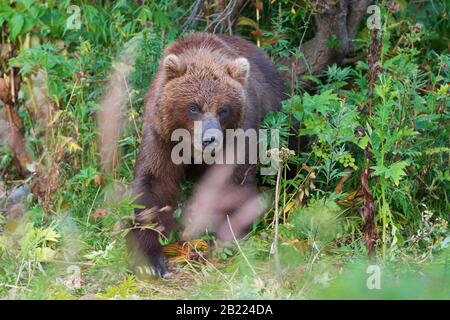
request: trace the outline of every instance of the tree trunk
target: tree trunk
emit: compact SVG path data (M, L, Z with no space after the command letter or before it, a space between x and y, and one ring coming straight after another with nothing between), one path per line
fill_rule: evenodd
M340 64L354 52L353 39L357 32L359 26L369 4L371 0L333 0L317 1L312 2L315 9L314 17L317 31L313 38L299 47L304 56L300 59L296 58L282 61L283 64L288 65L297 77L306 74L318 74L331 64L335 63Z
M359 26L371 1L369 0L312 0L313 12L317 32L314 37L310 40L303 44L300 44L299 49L303 54L303 58L286 58L280 59L279 63L288 67L293 72L294 79L290 73L289 78L293 80L303 75L310 74L317 74L321 72L328 66L334 63L341 64L352 55L354 49L353 40L357 32ZM240 14L250 1L246 0L233 0L229 1L219 0L215 0L215 12L208 17L211 19L205 31L215 33L220 32L231 33L234 28ZM194 3L191 15L186 24L191 27L199 20L201 0L198 0Z
M6 135L8 144L11 149L13 157L13 162L16 168L17 176L20 177L24 177L27 170L27 165L31 163L31 160L27 154L22 131L22 123L17 111L17 95L19 90L20 82L17 68L10 68L8 77L6 75L8 71L4 70L0 70L0 99L3 103L7 121L8 123L8 132ZM15 52L12 43L8 43L8 50L5 56L0 57L2 59L1 66L6 66L9 59L13 57Z

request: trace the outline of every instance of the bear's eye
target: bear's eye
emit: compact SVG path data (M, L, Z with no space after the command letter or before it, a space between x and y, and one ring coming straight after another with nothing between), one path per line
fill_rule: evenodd
M222 107L224 108L221 108L218 112L219 117L223 118L227 116L228 116L229 112L229 109L226 107Z
M189 114L194 115L196 115L200 113L201 111L201 109L199 105L197 104L191 104L188 108L188 110Z

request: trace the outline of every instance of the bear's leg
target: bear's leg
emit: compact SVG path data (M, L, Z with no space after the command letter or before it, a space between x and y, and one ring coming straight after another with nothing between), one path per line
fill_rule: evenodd
M133 229L128 236L128 244L132 253L133 262L132 264L138 275L143 275L154 274L160 277L164 277L167 272L166 260L159 243L157 233L151 230L143 230Z
M133 194L140 197L136 198L135 204L146 206L135 210L137 226L130 233L128 239L128 243L132 253L133 264L137 266L139 272L148 271L146 267L150 265L158 276L163 277L167 271L166 266L166 260L164 255L158 238L161 236L168 236L171 230L176 226L176 222L172 215L173 209L177 204L178 188L178 184L174 181L160 181L154 177L144 176L136 179L133 185ZM140 224L144 228L138 228Z
M159 235L168 236L171 230L176 226L176 222L172 215L173 210L177 205L180 183L185 170L184 165L176 165L171 159L171 147L151 130L144 130L144 134L136 163L135 179L133 183L133 195L138 198L134 201L145 208L135 209L136 221L138 225L130 232L127 240L131 254L134 264L140 266L142 270L148 270L149 265L158 276L163 277L166 272L166 260L159 241ZM147 228L151 226L154 230Z

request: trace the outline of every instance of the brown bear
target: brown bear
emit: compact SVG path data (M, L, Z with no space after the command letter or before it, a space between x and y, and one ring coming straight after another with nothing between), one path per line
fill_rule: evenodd
M175 142L171 140L171 134L176 129L183 128L193 133L195 120L203 124L202 132L209 128L221 130L241 128L245 130L250 128L257 129L266 113L280 110L281 102L286 96L281 76L266 54L253 44L237 36L202 34L193 34L168 46L146 96L142 143L137 157L133 187L133 193L137 198L134 202L146 208L157 208L152 214L152 222L156 223L159 231L136 227L129 233L129 242L133 252L144 258L158 276L164 277L166 270L166 260L158 239L158 231L166 235L176 226L171 210L177 206L181 179L196 167L209 168L204 164L175 164L171 158L171 152ZM244 164L236 166L233 175L233 182L240 184L256 185L255 170ZM214 137L203 135L201 139L204 146L214 141ZM137 216L145 209L136 209Z

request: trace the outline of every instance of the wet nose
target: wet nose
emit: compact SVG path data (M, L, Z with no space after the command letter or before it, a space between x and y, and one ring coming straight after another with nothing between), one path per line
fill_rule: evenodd
M216 138L214 137L216 136L208 135L210 136L203 137L202 143L203 147L205 147L210 144L214 142Z

